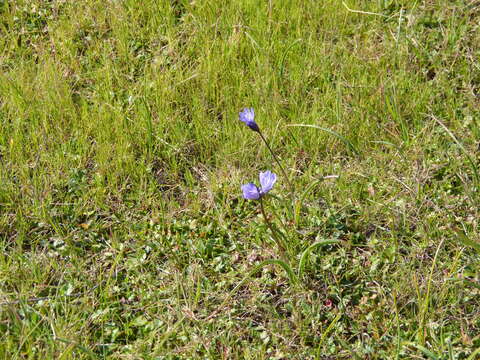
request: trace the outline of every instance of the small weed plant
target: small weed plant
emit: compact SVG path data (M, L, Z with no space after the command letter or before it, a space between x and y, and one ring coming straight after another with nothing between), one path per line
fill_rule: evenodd
M282 267L285 271L292 285L302 285L301 280L303 276L303 271L310 252L315 249L326 245L339 244L340 240L320 240L313 243L299 253L299 244L298 237L302 234L301 230L297 228L299 211L302 207L302 200L305 196L305 192L301 198L296 197L295 187L275 153L272 149L263 133L255 120L254 108L245 108L239 115L239 119L247 125L250 129L258 134L272 156L288 185L290 197L275 196L278 206L272 205L267 208L269 196L269 194L277 180L277 175L269 170L259 173L259 179L260 187L251 182L241 186L243 197L247 200L252 200L258 202L264 223L270 231L270 235L276 245L278 253L278 258L274 259L266 260L255 268L253 273L260 270L264 266L272 264L276 264ZM274 215L270 217L266 208Z

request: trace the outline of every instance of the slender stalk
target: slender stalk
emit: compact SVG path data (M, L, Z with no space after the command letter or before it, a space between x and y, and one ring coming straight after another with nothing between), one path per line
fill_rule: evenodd
M262 197L260 197L260 206L263 217L267 226L270 230L274 239L275 240L283 258L285 258L285 250L281 243L281 242L277 236L276 230L273 227L265 212L263 201Z
M289 178L286 173L278 158L273 151L269 145L266 139L260 130L258 132L261 138L265 144L272 155L274 159L278 165L282 172L282 173L286 180L289 186L292 197L294 196L294 189L292 184L289 179Z

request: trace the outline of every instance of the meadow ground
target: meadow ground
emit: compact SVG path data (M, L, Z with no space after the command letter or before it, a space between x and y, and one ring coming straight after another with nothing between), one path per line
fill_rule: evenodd
M11 359L475 359L480 350L479 244L480 34L480 2L471 0L387 0L225 1L148 0L90 1L4 1L0 1L0 358ZM258 202L243 200L240 187L268 168L278 173L278 181L265 203L269 218L278 228L285 221L285 253L281 252L262 219ZM292 211L288 183L258 136L237 119L240 109L254 106L257 121L293 182L298 206Z

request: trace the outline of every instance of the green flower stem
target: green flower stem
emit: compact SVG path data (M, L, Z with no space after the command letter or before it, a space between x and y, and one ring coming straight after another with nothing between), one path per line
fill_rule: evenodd
M295 194L294 187L287 174L285 170L281 164L278 158L273 151L261 131L258 131L259 134L262 140L278 165L283 175L287 182L290 189L290 194L292 202L293 220L296 227L298 224L299 212L301 204L301 203L297 198L296 200Z
M263 201L262 197L260 197L260 206L263 217L267 226L270 230L275 241L281 253L281 255L285 260L285 250L279 238L277 232L272 225L265 212Z
M278 158L273 151L269 145L266 139L260 130L258 132L261 138L265 144L272 155L274 159L278 165L281 170L283 175L287 182L290 189L291 195L293 199L294 196L294 188L287 175Z

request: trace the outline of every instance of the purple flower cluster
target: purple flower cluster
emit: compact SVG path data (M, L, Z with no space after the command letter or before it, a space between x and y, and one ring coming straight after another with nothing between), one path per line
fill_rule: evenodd
M258 200L269 192L273 187L276 181L276 175L270 171L260 172L259 178L261 187L260 188L253 183L248 183L242 186L243 195L245 199L252 200Z
M253 183L249 183L242 185L243 198L250 200L259 200L270 191L275 183L277 178L275 174L268 170L260 173L259 178L261 187L260 188ZM255 114L253 108L244 108L239 114L239 120L243 122L252 130L259 133L263 140L264 139L261 133L258 125L255 121Z

